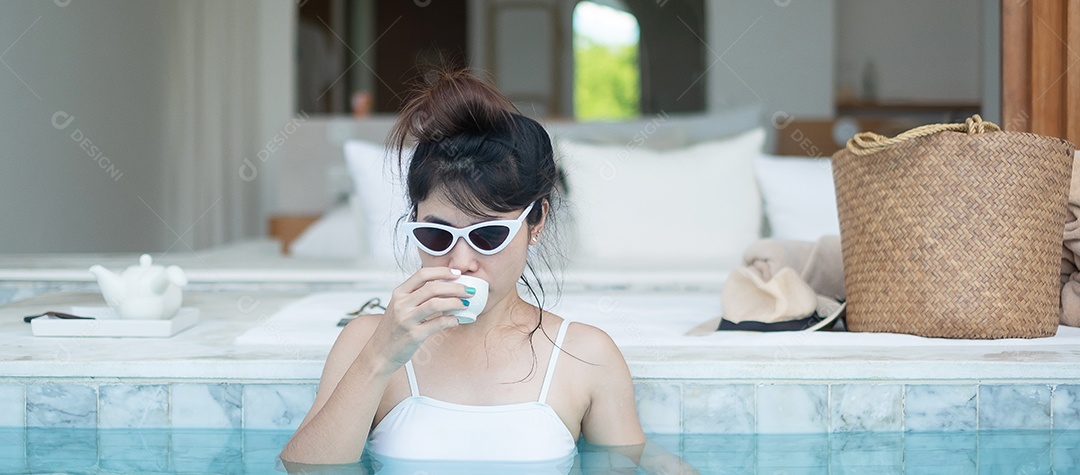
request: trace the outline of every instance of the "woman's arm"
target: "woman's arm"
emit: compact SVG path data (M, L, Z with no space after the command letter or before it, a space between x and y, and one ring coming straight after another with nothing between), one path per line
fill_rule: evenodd
M698 474L694 468L663 448L647 442L638 419L632 380L626 362L617 346L605 332L587 325L588 347L596 349L584 360L597 364L587 368L592 375L584 381L593 381L590 394L591 402L582 422L582 432L587 443L595 447L600 446L629 459L646 473L669 474Z
M370 356L371 351L357 351L357 348L370 349L367 345L379 317L365 316L354 320L345 327L333 347L327 359L317 395L312 407L280 455L283 462L294 462L326 464L355 462L361 456L376 410L395 369L382 358Z
M433 334L457 325L457 318L444 313L465 308L462 299L470 296L463 285L439 281L452 279L461 274L443 266L421 269L395 289L384 315L353 320L342 332L328 356L318 394L311 409L279 456L283 462L310 464L339 464L356 462L362 454L377 409L392 375L411 358L423 342Z
M603 446L625 446L642 444L646 441L638 419L631 377L625 361L619 349L607 334L597 328L580 324L581 328L577 333L571 352L580 351L581 359L590 364L582 365L582 370L586 373L581 380L591 382L588 390L590 402L582 421L582 433L588 443Z

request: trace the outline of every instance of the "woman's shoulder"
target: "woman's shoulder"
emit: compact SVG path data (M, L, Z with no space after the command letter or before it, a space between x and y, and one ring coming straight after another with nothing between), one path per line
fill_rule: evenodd
M569 320L562 348L569 353L587 362L602 365L611 362L614 357L619 361L623 360L621 352L616 344L606 332L596 326Z
M365 314L357 316L347 323L343 329L342 334L347 333L355 335L359 335L366 334L370 335L374 330L383 316L383 314Z
M369 341L378 325L382 315L380 314L367 314L358 316L349 322L340 332L333 349L347 349L358 354L363 347Z
M585 382L579 387L593 398L614 387L620 387L629 381L629 376L627 364L619 348L609 335L601 329L585 323L573 322L568 324L564 341L561 347L570 364L564 367L564 376L576 381Z

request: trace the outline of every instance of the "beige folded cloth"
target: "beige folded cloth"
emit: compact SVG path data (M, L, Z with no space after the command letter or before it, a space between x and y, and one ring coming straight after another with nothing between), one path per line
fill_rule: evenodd
M767 239L758 241L743 254L744 265L734 270L725 285L721 295L723 315L701 324L690 331L688 335L706 334L716 330L722 317L732 322L755 321L769 323L787 321L808 316L829 300L846 300L840 240L839 236L825 236L814 242Z
M1060 280L1062 286L1060 298L1060 323L1069 326L1080 326L1080 272L1078 268L1080 252L1080 162L1074 157L1070 189L1065 224L1064 228Z
M765 278L755 267L741 267L735 269L725 284L721 296L721 300L724 318L735 323L746 321L769 323L788 321L807 317L817 309L817 296L813 289L790 267L783 267Z
M768 280L783 268L790 268L796 270L799 276L818 294L839 300L846 300L840 236L823 236L816 242L767 239L761 240L752 245L743 255L744 264L759 274L763 280Z

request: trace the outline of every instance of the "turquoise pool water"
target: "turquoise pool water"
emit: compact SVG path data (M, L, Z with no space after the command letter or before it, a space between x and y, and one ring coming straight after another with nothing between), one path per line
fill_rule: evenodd
M984 473L1023 474L1080 473L1080 431L1059 432L1037 431L997 431L987 432L917 433L855 433L804 435L651 435L651 442L681 457L704 474L751 473L775 475L859 473L951 474ZM161 429L0 429L0 473L276 473L282 473L275 458L292 431ZM620 456L601 450L583 446L570 473L634 473ZM428 467L404 473L528 473L527 467L495 466L486 471L467 466ZM372 473L370 463L335 469L331 473Z

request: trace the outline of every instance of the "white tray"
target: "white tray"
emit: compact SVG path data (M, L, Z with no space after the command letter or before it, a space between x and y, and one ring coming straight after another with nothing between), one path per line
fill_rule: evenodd
M192 307L182 307L171 320L142 320L120 319L110 307L69 307L65 312L80 316L94 317L95 319L65 319L43 316L31 320L32 333L35 336L62 337L135 337L168 338L195 325L199 319L199 309Z

